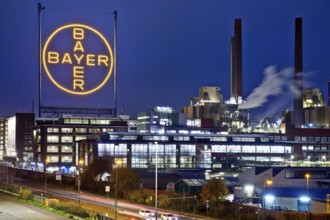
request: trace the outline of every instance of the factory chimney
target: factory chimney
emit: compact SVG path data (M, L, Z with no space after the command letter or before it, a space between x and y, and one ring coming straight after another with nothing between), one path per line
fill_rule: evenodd
M230 96L236 100L236 104L242 97L242 30L241 19L235 19L234 22L234 37L231 37L230 56Z
M303 58L302 37L302 18L296 18L295 21L295 43L294 64L294 119L295 127L300 127L305 124L304 123L303 101Z
M233 49L234 41L234 37L231 37L230 42L230 97L235 97L234 86L234 71L235 73L234 66L234 47Z
M330 106L330 80L328 80L328 106Z

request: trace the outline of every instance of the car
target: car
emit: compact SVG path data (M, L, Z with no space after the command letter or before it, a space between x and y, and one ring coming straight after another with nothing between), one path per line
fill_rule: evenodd
M139 215L145 217L150 217L154 216L154 213L149 210L145 209L141 209L140 211L139 209Z
M161 220L176 220L179 218L175 217L172 213L163 213L161 216Z

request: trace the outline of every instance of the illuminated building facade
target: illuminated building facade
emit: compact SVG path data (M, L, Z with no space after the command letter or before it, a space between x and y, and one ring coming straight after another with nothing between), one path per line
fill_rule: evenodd
M0 160L3 160L3 156L6 155L6 147L8 140L8 134L7 136L8 130L8 124L7 126L8 120L5 118L0 118Z
M322 163L330 161L330 144L329 129L315 129L297 128L287 125L286 133L268 133L250 134L246 133L234 134L223 133L220 129L181 127L166 127L163 133L148 133L129 132L135 129L129 129L129 120L117 118L101 117L66 116L56 118L40 118L34 119L34 113L17 113L15 117L2 120L2 124L9 124L2 129L5 137L8 129L8 143L5 148L6 156L11 154L13 158L32 163L38 162L43 163L49 158L48 171L55 171L60 170L66 173L72 173L79 160L84 160L86 165L101 157L108 157L116 161L120 161L123 165L142 170L151 169L155 167L156 150L158 154L159 169L199 169L207 171L215 171L225 169L239 170L240 168L258 165L273 165L282 164L292 160L317 161ZM11 137L16 137L16 141Z
M182 112L186 114L189 121L197 120L201 120L203 122L199 123L202 127L218 127L221 123L221 116L224 111L223 99L220 87L203 86L199 88L199 97L191 97L189 106L182 108ZM191 122L189 124L199 124L197 123ZM206 121L211 119L211 123Z
M156 151L158 158L158 168L163 169L201 169L206 171L229 170L238 170L243 167L248 167L260 165L287 165L294 161L317 161L326 164L330 161L330 142L329 129L316 129L296 128L292 125L285 134L276 133L250 134L224 134L220 132L215 133L202 131L190 130L187 128L183 128L175 130L168 130L165 134L147 133L136 133L118 132L102 133L100 138L91 139L87 139L76 142L77 155L77 159L86 161L86 165L91 163L96 159L104 157L109 158L126 166L136 169L154 169L156 164Z
M303 100L303 108L321 107L324 107L324 100L323 95L320 90L321 89L315 88L304 89Z
M329 128L330 122L330 107L325 105L323 95L318 88L311 88L309 89L305 89L303 95L303 108L304 122L303 127L312 128ZM288 124L293 124L294 122L293 117L294 119L295 111L287 111L282 113L282 122Z
M266 163L271 164L283 162L293 154L293 145L285 140L288 138L284 135L273 136L265 134L243 134L227 135L223 134L189 133L185 128L175 133L158 134L150 133L132 133L114 132L101 134L101 138L80 140L75 144L78 151L78 160L83 159L87 165L99 158L106 157L111 159L116 162L120 162L124 166L130 167L136 169L153 169L156 165L156 151L158 159L158 168L163 169L202 169L212 171L223 169L234 169L247 164L259 164Z
M184 114L176 112L172 107L159 106L155 106L152 110L145 112L138 113L137 124L137 130L138 132L147 133L151 132L152 133L163 133L165 129L165 127L170 127L185 126L186 124L186 117Z
M32 159L33 157L34 148L33 143L33 128L35 121L35 117L34 113L16 113L14 117L10 117L7 119L7 125L4 129L7 133L7 139L5 139L5 151L4 155L5 157L14 161L18 160L20 161Z
M238 105L235 100L232 104L232 102L224 103L223 97L221 91L219 87L214 87L204 86L199 88L199 97L194 97L190 99L190 105L182 108L182 112L187 115L188 122L188 126L193 126L208 127L210 128L215 127L219 127L223 128L227 131L235 133L243 128L249 124L249 113L247 109L238 109Z
M102 132L127 132L127 121L121 120L117 118L99 117L66 116L58 118L37 118L34 130L35 156L34 161L45 162L47 157L49 159L48 168L51 171L59 171L72 173L77 162L75 155L74 142L90 138L97 137Z
M305 125L308 127L322 127L329 128L330 122L330 108L329 106L325 106L323 95L318 88L310 88L312 89L308 89L304 90L304 95L303 100L304 106Z
M330 160L330 130L327 128L297 128L293 129L292 126L288 126L286 133L288 134L288 140L296 143L296 151L294 156L303 156L300 158L310 161L326 162ZM300 150L301 148L301 152L299 152Z

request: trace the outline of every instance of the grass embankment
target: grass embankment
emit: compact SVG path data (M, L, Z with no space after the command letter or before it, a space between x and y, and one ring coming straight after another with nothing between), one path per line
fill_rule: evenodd
M84 207L83 204L79 204L73 202L72 200L60 198L57 198L53 196L49 196L45 202L42 197L36 198L35 197L32 193L32 191L27 189L22 189L18 194L18 200L25 203L36 206L45 210L70 218L75 219L93 219L92 216Z

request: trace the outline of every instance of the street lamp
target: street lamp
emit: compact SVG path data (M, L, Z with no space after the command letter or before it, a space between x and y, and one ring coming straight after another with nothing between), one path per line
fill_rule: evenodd
M242 207L239 207L238 212L238 214L239 220L241 220L241 211Z
M47 157L45 161L44 169L45 181L44 197L46 200L47 186L47 165L50 161L48 157Z
M155 170L155 214L156 220L157 220L157 210L158 200L157 202L158 198L158 142L155 142L155 148L156 146L155 154L156 152L156 156L155 160L156 158L155 165L156 163Z
M306 175L305 173L306 183L307 196L310 197L309 194L309 182L310 174L307 173ZM310 209L309 211L310 207L309 209L309 202L307 205L307 219L309 220L309 213ZM311 201L310 199L309 201Z
M306 183L307 194L309 197L309 182L310 174L307 173L306 175L305 173Z
M267 185L271 185L272 184L272 180L270 176L268 176L270 175L266 173L265 175L264 173L263 180L263 207L264 219L266 219L266 213L265 215L266 210L265 203L265 190ZM264 178L267 177L267 179Z
M78 165L77 176L78 174L78 188L77 186L78 190L77 188L78 192L78 203L80 203L80 194L81 188L80 190L81 186L80 173L81 166L82 166L84 162L83 160L79 160Z
M116 178L115 183L116 181L115 192L115 219L117 219L118 205L118 167L121 163L121 161L117 161L116 163L115 161L114 168L116 169L115 174Z
M256 212L257 218L257 220L259 220L259 215L260 211L259 208Z
M209 204L209 200L206 200L206 214L208 217Z

